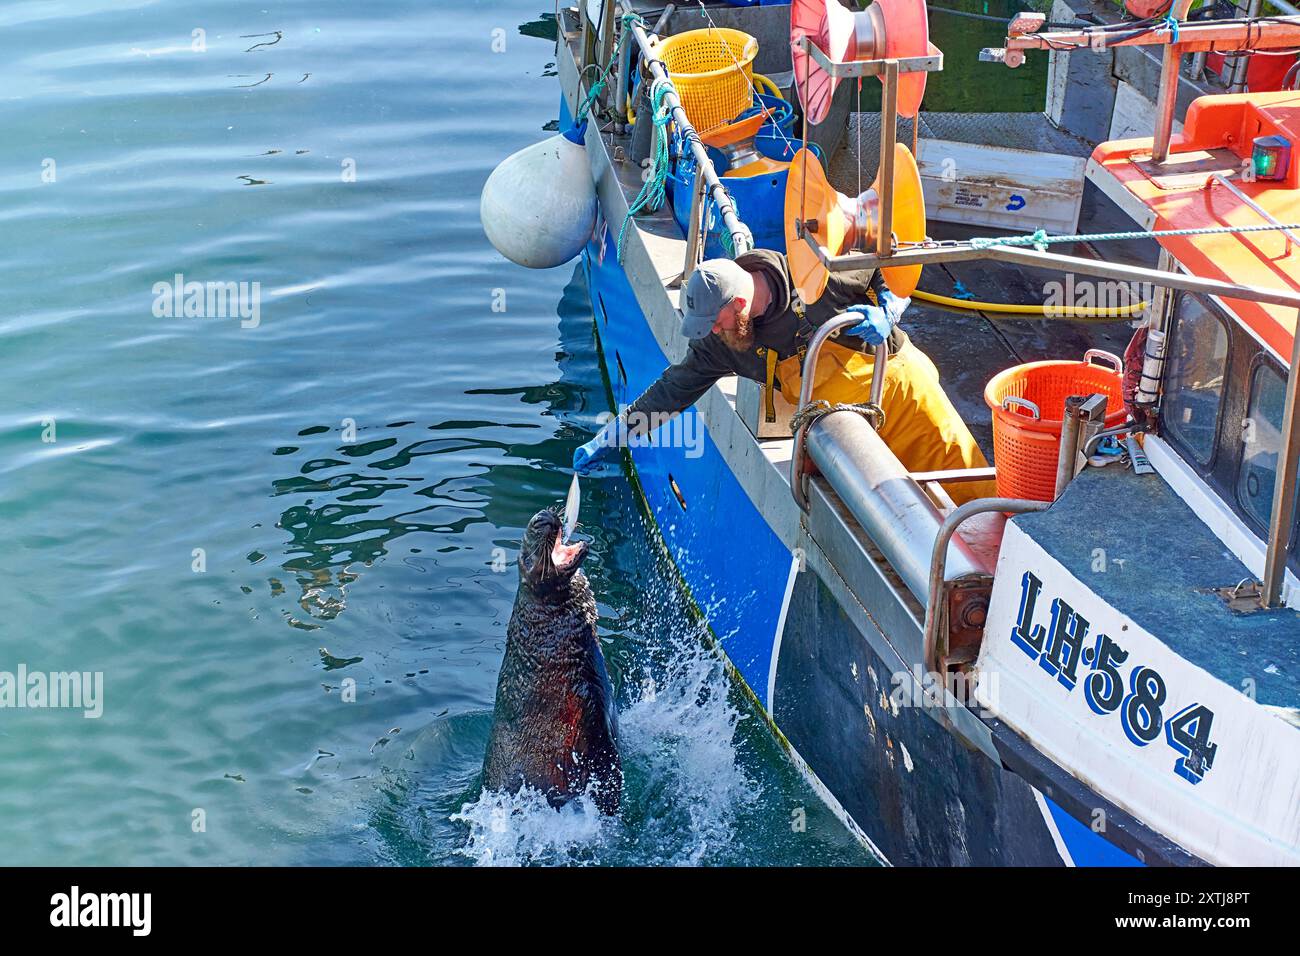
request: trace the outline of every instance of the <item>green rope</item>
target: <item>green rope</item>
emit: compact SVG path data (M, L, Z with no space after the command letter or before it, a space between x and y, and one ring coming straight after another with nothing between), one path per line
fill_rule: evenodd
M581 105L575 118L575 126L580 126L582 122L586 119L588 112L598 99L602 92L606 84L604 80L598 78L594 84L590 87L587 98Z
M1254 226L1232 226L1163 230L1148 230L1124 232L1050 236L1041 228L1032 234L1012 237L979 237L970 239L969 244L973 249L981 250L996 246L1008 246L1012 247L1033 246L1042 253L1051 244L1204 235L1231 234L1292 230L1300 229L1300 224L1267 224Z
M737 254L731 232L726 226L724 222L719 231L719 242L729 258L735 259ZM733 212L737 219L741 219L738 204L730 192L723 186L723 192L730 204ZM721 214L721 208L715 199L712 203L711 213Z
M656 79L652 84L650 94L654 130L653 165L650 177L645 180L641 189L630 206L620 229L617 247L618 262L622 264L627 230L633 216L645 209L652 211L662 208L666 201L666 181L670 162L667 127L672 118L672 109L666 101L666 95L673 90L669 82Z

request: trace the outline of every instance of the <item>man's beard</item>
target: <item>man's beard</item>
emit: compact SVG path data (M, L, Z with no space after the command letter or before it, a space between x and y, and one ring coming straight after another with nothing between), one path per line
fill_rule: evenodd
M753 332L751 317L741 315L737 320L737 328L732 331L719 331L718 335L726 345L734 351L742 353L752 351L755 346L755 338Z

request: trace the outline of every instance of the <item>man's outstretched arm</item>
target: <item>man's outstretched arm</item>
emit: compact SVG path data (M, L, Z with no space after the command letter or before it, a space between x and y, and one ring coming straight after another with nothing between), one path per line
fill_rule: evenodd
M711 337L691 342L686 355L681 362L671 366L629 406L626 413L633 434L638 434L649 429L649 422L663 422L693 405L722 377L734 373L735 369L725 359L726 347Z
M681 362L671 366L629 406L627 410L604 426L594 439L576 450L574 456L574 469L580 473L588 471L599 461L625 442L629 434L639 435L663 424L695 403L718 379L735 371L726 361L726 346L710 337L705 339L693 341Z

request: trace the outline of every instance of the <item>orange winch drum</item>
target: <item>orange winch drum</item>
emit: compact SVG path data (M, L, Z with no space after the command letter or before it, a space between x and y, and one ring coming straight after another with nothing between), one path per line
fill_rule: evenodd
M1107 398L1106 428L1118 427L1127 419L1122 394L1122 360L1110 353L1096 350L1088 352L1084 361L1042 361L1015 366L995 375L988 383L983 396L992 413L997 494L1001 497L1047 501L1055 499L1056 477L1066 398L1072 395L1104 394ZM1091 362L1094 356L1114 363L1113 369ZM1038 409L1039 417L1033 415L1032 408Z

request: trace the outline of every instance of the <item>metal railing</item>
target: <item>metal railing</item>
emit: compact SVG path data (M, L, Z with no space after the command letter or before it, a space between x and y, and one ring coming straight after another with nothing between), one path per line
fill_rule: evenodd
M947 643L940 641L940 623L942 619L942 601L947 591L945 579L949 544L961 524L978 514L999 512L1017 514L1045 511L1051 506L1050 502L996 497L972 500L960 506L946 516L937 534L932 555L926 611L923 650L923 659L927 670L941 674L946 673Z
M843 314L824 323L817 328L809 343L803 365L800 392L796 413L808 406L812 399L812 390L821 349L826 342L844 329L860 323L863 318L859 315ZM810 507L805 480L806 434L812 423L804 422L796 431L792 450L790 481L792 495L802 511L806 512ZM882 402L888 353L888 345L883 343L875 349L872 375L871 402L879 408Z
M654 54L654 46L648 34L639 24L631 22L629 28L640 49L642 60L652 77L669 88L663 97L670 108L679 134L688 144L696 164L696 175L704 179L706 187L703 191L714 203L723 222L723 226L730 234L732 246L737 256L753 249L753 235L736 213L735 208L718 175L703 143L687 116L664 64ZM702 216L705 203L701 202L696 214Z
M1225 187L1238 199L1270 224L1281 227L1283 224L1265 209L1256 203L1221 174L1215 173L1208 177L1206 187L1216 183ZM1289 255L1294 241L1300 243L1300 239L1291 229L1280 229L1286 240L1285 245L1284 255Z

